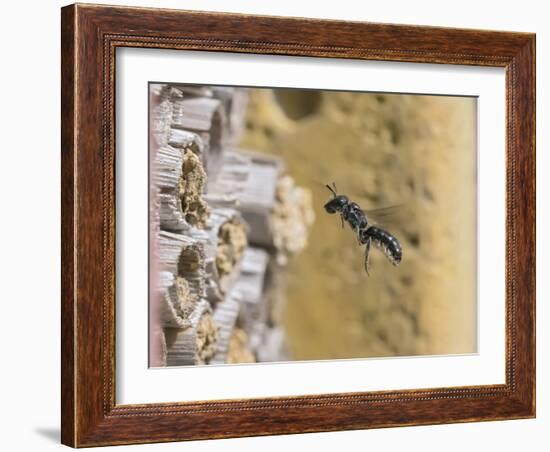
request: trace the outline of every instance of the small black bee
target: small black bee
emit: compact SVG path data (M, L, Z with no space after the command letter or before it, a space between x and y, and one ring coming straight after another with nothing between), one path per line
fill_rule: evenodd
M387 258L393 265L397 266L402 261L402 249L398 240L388 232L369 223L367 216L357 203L351 201L344 195L338 195L334 181L333 186L325 185L333 194L333 198L326 203L324 207L327 213L332 214L339 213L343 228L345 220L357 235L359 244L366 245L365 250L365 258L364 262L365 270L369 275L368 267L369 253L372 244L382 250Z

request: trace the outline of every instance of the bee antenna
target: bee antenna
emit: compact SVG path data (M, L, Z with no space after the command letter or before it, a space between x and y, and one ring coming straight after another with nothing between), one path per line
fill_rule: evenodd
M332 184L334 188L335 194L338 192L335 182L333 180Z
M325 184L325 187L329 189L335 197L337 196L337 192L330 186L331 185Z

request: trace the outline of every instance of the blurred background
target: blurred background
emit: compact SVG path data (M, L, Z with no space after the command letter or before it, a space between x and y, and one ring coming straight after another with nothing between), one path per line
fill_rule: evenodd
M473 353L476 349L476 98L394 94L337 92L294 89L250 89L244 132L239 143L241 147L281 157L296 184L307 188L312 192L315 220L309 232L308 245L288 262L286 304L275 315L284 328L289 357L296 360L377 357L411 355ZM331 195L323 185L334 181L340 191L366 210L394 206L391 217L382 217L380 224L401 240L404 258L398 267L392 266L378 249L371 250L370 277L363 271L364 250L349 227L342 230L338 216L325 213L323 206Z

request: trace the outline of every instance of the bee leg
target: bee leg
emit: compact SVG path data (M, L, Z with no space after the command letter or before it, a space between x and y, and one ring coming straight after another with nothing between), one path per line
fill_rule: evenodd
M343 229L344 227L344 220L343 215L340 215L341 221L341 225Z
M369 255L371 244L371 239L369 238L366 242L365 252L364 267L366 272L368 276L370 276L369 269L368 271L369 265Z

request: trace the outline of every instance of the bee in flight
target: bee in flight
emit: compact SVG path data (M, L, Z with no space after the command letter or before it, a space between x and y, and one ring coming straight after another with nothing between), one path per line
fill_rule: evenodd
M333 196L324 206L327 213L332 214L339 213L343 227L345 221L349 224L352 230L356 233L358 241L360 245L365 245L365 254L364 265L366 273L369 274L368 268L369 264L369 254L372 244L381 250L392 264L396 266L402 261L402 249L398 240L391 234L383 229L375 226L370 223L365 213L358 204L349 200L347 196L343 195L338 195L335 183L333 181L332 185L325 185L331 192Z

